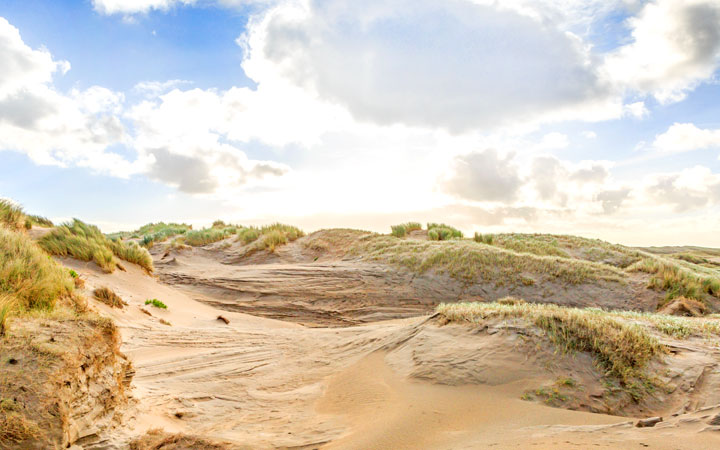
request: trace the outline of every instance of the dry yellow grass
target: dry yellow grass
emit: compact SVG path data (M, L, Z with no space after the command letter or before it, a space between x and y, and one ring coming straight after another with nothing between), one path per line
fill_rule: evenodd
M591 353L605 370L607 375L618 379L623 387L633 398L638 399L655 387L653 381L645 372L646 365L654 358L667 352L666 348L647 330L637 324L621 320L600 310L568 308L547 304L534 304L517 302L508 304L490 303L469 303L441 304L436 311L447 320L456 322L481 323L490 319L521 319L543 330L556 347L565 352L572 351L582 351Z
M232 448L229 444L216 442L210 440L205 438L179 433L169 434L160 429L156 428L150 430L143 436L134 440L130 444L130 450L229 450Z

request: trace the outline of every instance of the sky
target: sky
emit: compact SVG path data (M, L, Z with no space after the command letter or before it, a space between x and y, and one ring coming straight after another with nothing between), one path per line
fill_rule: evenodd
M22 204L26 210L61 222L76 216L108 232L132 229L152 221L183 221L202 227L217 219L248 225L279 221L299 225L307 231L337 226L388 232L390 225L407 221L446 222L470 233L520 232L574 234L630 245L695 245L720 247L720 0L287 0L3 0L0 4L0 195Z

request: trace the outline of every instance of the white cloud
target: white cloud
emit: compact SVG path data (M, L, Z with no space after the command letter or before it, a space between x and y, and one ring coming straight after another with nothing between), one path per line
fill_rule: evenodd
M146 13L151 10L167 10L172 7L177 6L194 4L197 0L92 0L94 8L99 13L108 15L115 14L127 14Z
M358 119L385 125L395 123L419 126L443 127L460 131L534 119L541 116L604 101L609 93L594 71L588 49L579 38L509 9L459 0L444 2L403 0L359 2L336 0L330 5L309 0L286 2L271 10L260 19L253 20L242 42L250 56L243 64L244 71L257 82L281 80L314 92L322 99L342 105Z
M143 81L138 83L133 87L133 91L138 93L147 97L156 97L180 86L192 84L192 81L175 79L174 80L160 81Z
M0 16L0 59L3 63L3 69L0 73L0 149L24 152L34 161L41 164L68 165L79 165L120 176L127 176L137 170L134 164L106 151L108 146L122 141L125 137L124 127L113 113L118 111L123 100L122 95L100 87L92 87L83 91L73 90L69 96L59 93L52 85L53 75L58 72L63 73L69 69L69 63L54 60L47 50L33 50L24 43L18 30Z
M705 207L709 205L720 205L720 174L714 174L708 167L697 166L692 168L684 169L679 172L668 174L658 174L647 177L645 190L650 200L654 201L661 205L672 205L674 212L679 213Z
M656 99L664 103L682 100L688 92L701 82L710 78L718 66L720 55L720 4L715 0L657 0L648 2L639 13L628 20L632 35L632 42L620 48L606 59L605 68L611 79L623 87L654 95Z
M581 135L587 139L595 139L597 138L597 134L593 131L587 130L581 132Z
M690 123L674 123L666 132L657 136L654 141L653 147L661 151L670 153L712 148L720 148L720 129L701 129Z

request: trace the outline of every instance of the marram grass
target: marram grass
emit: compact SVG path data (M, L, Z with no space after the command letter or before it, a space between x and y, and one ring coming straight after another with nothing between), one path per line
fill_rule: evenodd
M442 304L438 306L437 312L449 321L457 322L480 323L489 319L519 319L524 320L542 329L557 348L564 352L579 351L589 352L594 356L607 375L618 379L626 390L636 399L641 398L653 385L645 370L648 363L654 358L666 353L668 349L643 327L635 323L624 321L601 310L569 308L548 304L536 304L517 302L511 303L466 303Z

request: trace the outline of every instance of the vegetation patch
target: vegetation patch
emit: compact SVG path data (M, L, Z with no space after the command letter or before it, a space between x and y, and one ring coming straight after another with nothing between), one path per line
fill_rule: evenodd
M101 287L94 290L93 293L94 298L101 302L106 304L111 307L121 309L128 304L118 295L108 287Z
M21 230L26 228L26 217L21 206L18 205L9 200L4 199L0 199L0 225L3 225L13 230Z
M69 296L73 291L73 281L68 272L59 265L33 241L23 233L12 231L0 226L0 293L10 294L17 299L17 307L23 310L38 309L51 310L59 298Z
M427 223L428 237L429 240L438 241L443 241L453 239L459 239L463 238L463 233L459 230L451 226L441 223Z
M75 218L73 221L59 226L39 240L39 245L49 253L60 256L69 256L84 261L93 261L110 274L117 266L116 257L139 265L148 271L153 271L152 256L135 242L124 242L117 238L112 240L107 237L95 226L87 224Z
M409 222L405 223L391 226L391 233L393 236L402 238L412 231L421 230L423 226L418 222Z
M699 274L672 262L655 257L642 259L627 270L648 273L652 275L649 281L648 288L666 292L666 300L669 301L675 298L680 297L703 301L706 294L720 298L720 279L711 275Z
M161 301L157 299L148 299L145 301L145 305L151 305L157 308L163 309L167 309L167 305L165 304Z
M201 437L189 435L181 433L170 434L165 432L160 429L151 429L145 435L130 442L130 450L229 450L232 448L229 444L212 441Z
M387 262L403 266L420 273L430 270L437 270L448 274L452 277L469 282L474 282L480 279L490 282L506 282L519 284L531 274L535 282L555 280L571 284L579 284L596 280L623 282L627 276L623 271L601 264L578 260L555 257L543 257L530 254L520 254L516 252L492 246L480 246L469 240L453 240L446 242L440 242L409 240L400 240L385 235L366 235L358 238L348 252L364 259Z
M238 232L237 240L247 244L255 243L248 251L249 254L259 250L267 250L273 253L277 247L296 240L301 237L305 236L305 233L300 229L294 226L278 223L272 224L260 227L241 227Z
M477 232L475 232L473 238L474 241L479 243L483 243L489 245L493 245L494 241L494 235L492 234L484 234Z
M451 322L481 323L489 319L508 319L513 318L525 320L543 330L558 349L564 352L582 351L591 353L607 376L617 379L625 390L637 401L656 387L656 382L646 374L646 366L654 358L667 352L666 347L644 328L636 324L620 320L600 310L569 308L546 304L457 303L459 304L441 304L436 311Z
M184 243L191 246L202 246L217 242L235 233L236 229L229 230L224 228L208 228L210 229L194 230L186 232L184 236Z

